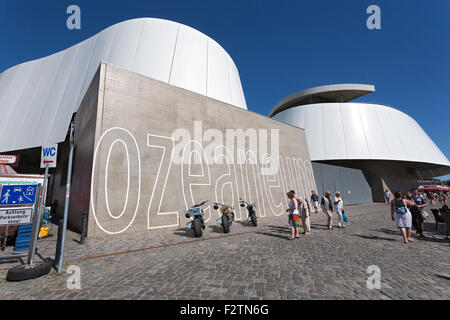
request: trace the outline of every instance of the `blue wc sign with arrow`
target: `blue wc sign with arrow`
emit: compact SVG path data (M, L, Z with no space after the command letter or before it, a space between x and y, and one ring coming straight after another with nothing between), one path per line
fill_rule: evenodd
M58 144L53 144L55 145L42 146L41 151L41 161L40 166L41 168L45 168L47 163L49 168L55 168L56 166Z

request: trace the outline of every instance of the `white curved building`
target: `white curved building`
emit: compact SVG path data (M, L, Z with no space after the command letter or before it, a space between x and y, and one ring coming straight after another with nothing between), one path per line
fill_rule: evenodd
M0 140L0 152L24 149L64 141L72 115L76 112L101 61L107 62L136 73L245 109L246 104L237 68L232 59L218 43L202 33L187 26L170 21L150 18L141 18L126 21L113 25L90 38L65 50L43 58L15 66L0 74Z
M374 176L374 170L381 174L383 168L387 172L391 167L395 172L399 168L407 168L407 173L400 170L404 175L415 176L419 179L430 178L450 173L450 162L415 120L406 114L391 107L375 104L347 102L361 96L375 91L374 86L358 84L339 84L312 88L295 93L280 101L270 112L270 116L277 120L305 129L310 156L312 161L352 168L362 169L367 176ZM385 183L384 188L389 188L389 184ZM399 187L395 182L392 186ZM383 180L389 180L388 176Z

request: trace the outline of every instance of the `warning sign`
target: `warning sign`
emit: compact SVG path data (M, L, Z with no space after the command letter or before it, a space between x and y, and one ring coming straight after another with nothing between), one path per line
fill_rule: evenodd
M14 209L0 209L0 226L23 225L32 223L32 216L33 208L16 208Z

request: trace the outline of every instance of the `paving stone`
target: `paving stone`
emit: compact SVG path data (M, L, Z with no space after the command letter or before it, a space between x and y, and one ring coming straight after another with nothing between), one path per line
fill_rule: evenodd
M78 265L81 269L81 290L69 290L65 283L70 274L53 272L47 276L27 281L10 283L5 281L7 269L17 264L0 264L0 299L217 299L301 299L436 299L449 300L450 288L448 277L450 273L450 249L443 233L434 233L432 226L427 229L426 237L404 245L394 223L385 217L390 214L388 206L380 204L350 206L345 209L350 221L346 229L327 230L325 214L313 214L311 220L313 228L310 236L303 236L293 241L288 240L289 230L286 224L286 216L261 218L257 228L241 223L233 224L231 233L224 237L222 233L206 231L202 242L186 243L190 239L173 230L156 230L150 233L125 236L112 236L105 239L87 239L86 245L80 245L74 241L80 236L68 231L65 259L65 269L70 265ZM381 290L367 288L366 283L368 277L367 268L371 265L379 265L381 272ZM55 250L56 236L38 241L39 253L45 257L53 257ZM117 254L131 249L143 250L122 254Z

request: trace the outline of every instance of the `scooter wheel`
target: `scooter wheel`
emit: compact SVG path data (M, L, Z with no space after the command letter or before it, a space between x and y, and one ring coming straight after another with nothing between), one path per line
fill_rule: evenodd
M230 231L230 225L228 217L224 216L222 216L222 225L224 233L229 233Z
M194 219L194 221L192 223L194 232L194 236L197 237L201 237L202 235L202 223L200 219Z

